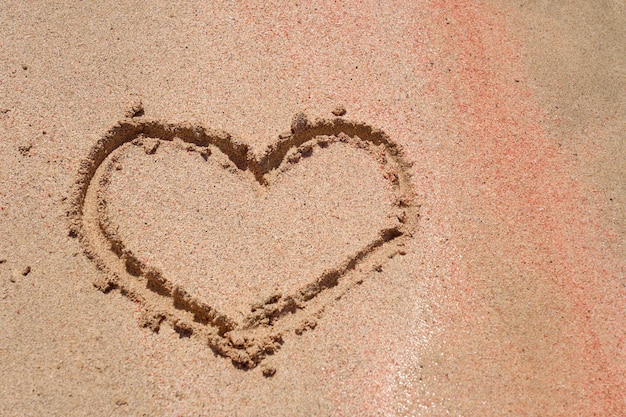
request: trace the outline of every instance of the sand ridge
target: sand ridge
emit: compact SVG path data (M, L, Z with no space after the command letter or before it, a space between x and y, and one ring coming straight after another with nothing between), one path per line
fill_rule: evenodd
M408 172L409 164L403 159L401 150L386 134L365 124L348 121L341 118L309 120L303 113L294 116L290 133L280 134L279 141L257 155L245 144L226 133L187 124L173 124L141 118L143 108L132 111L97 142L83 161L73 188L68 212L70 235L79 238L85 253L103 273L94 285L106 292L117 289L143 306L143 325L157 331L163 322L169 323L182 337L192 337L205 343L217 353L232 360L236 366L248 369L256 366L267 356L275 353L283 342L282 335L288 330L298 334L315 327L316 320L327 305L364 280L364 272L380 270L385 261L400 253L405 240L411 237L417 217L417 209ZM284 294L278 291L251 305L248 313L241 320L228 314L175 279L169 278L159 269L139 258L120 235L118 226L109 216L106 191L120 164L121 152L133 145L142 147L147 155L155 154L158 148L171 144L196 153L205 161L221 153L222 169L243 173L249 173L261 188L267 188L277 176L287 171L315 153L333 151L339 144L367 152L381 167L381 175L393 190L392 211L389 215L390 221L380 227L375 236L350 253L342 256L336 264L311 277L296 290Z

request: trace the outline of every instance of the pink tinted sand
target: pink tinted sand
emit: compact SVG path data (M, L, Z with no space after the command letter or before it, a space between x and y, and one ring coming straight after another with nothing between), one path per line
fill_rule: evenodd
M457 303L456 312L444 309L450 324L448 344L462 346L469 341L455 337L466 329L487 339L502 325L509 326L499 343L479 344L485 349L476 365L482 367L481 361L509 362L508 366L533 379L531 390L548 390L552 401L562 403L561 413L574 404L581 415L619 415L624 413L625 372L624 333L618 329L626 320L623 259L614 257L606 242L620 238L601 219L602 194L576 178L571 156L564 153L556 139L549 138L542 125L544 116L528 85L528 78L521 64L520 48L507 32L504 17L485 6L470 2L434 3L432 42L442 46L426 56L432 95L438 95L440 91L451 92L449 99L453 107L458 146L468 150L457 168L448 193L464 203L460 233L456 237L461 241L457 248L467 260L454 266L452 278L456 288L449 295ZM567 383L563 386L548 359L541 354L567 363ZM518 405L513 397L510 407L516 415L532 411ZM522 301L497 301L494 296L527 297ZM547 330L555 319L559 322L556 335ZM476 243L489 253L476 256ZM556 413L555 404L551 404L543 413ZM505 323L494 324L493 313ZM550 369L545 374L534 366ZM510 386L503 386L503 391L516 390ZM518 281L511 284L492 281ZM549 339L544 347L541 338ZM449 207L460 208L451 201ZM542 376L544 385L537 384Z

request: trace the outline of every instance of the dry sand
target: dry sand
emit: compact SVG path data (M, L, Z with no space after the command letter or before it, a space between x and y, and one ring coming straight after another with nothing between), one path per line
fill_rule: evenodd
M626 210L626 7L622 1L452 1L238 4L97 1L4 2L0 11L0 415L434 415L626 416Z

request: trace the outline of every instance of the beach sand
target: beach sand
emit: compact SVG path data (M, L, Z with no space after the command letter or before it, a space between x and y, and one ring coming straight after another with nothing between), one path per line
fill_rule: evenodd
M626 210L626 7L622 1L460 1L283 3L75 1L4 2L0 12L0 415L149 415L186 416L199 415L626 416Z

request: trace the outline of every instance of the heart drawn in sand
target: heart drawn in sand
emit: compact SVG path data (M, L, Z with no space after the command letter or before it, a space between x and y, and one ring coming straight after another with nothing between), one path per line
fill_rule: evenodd
M188 124L173 124L140 118L122 119L97 142L80 166L68 213L71 235L79 238L86 254L103 273L95 285L105 292L116 288L142 304L144 324L156 331L165 321L181 334L203 340L216 352L231 359L236 366L252 368L281 346L285 332L301 333L313 327L326 306L381 269L385 260L401 252L417 218L406 164L398 147L386 134L367 125L338 118L310 121L301 113L294 118L291 131L263 152L256 152L226 133Z

